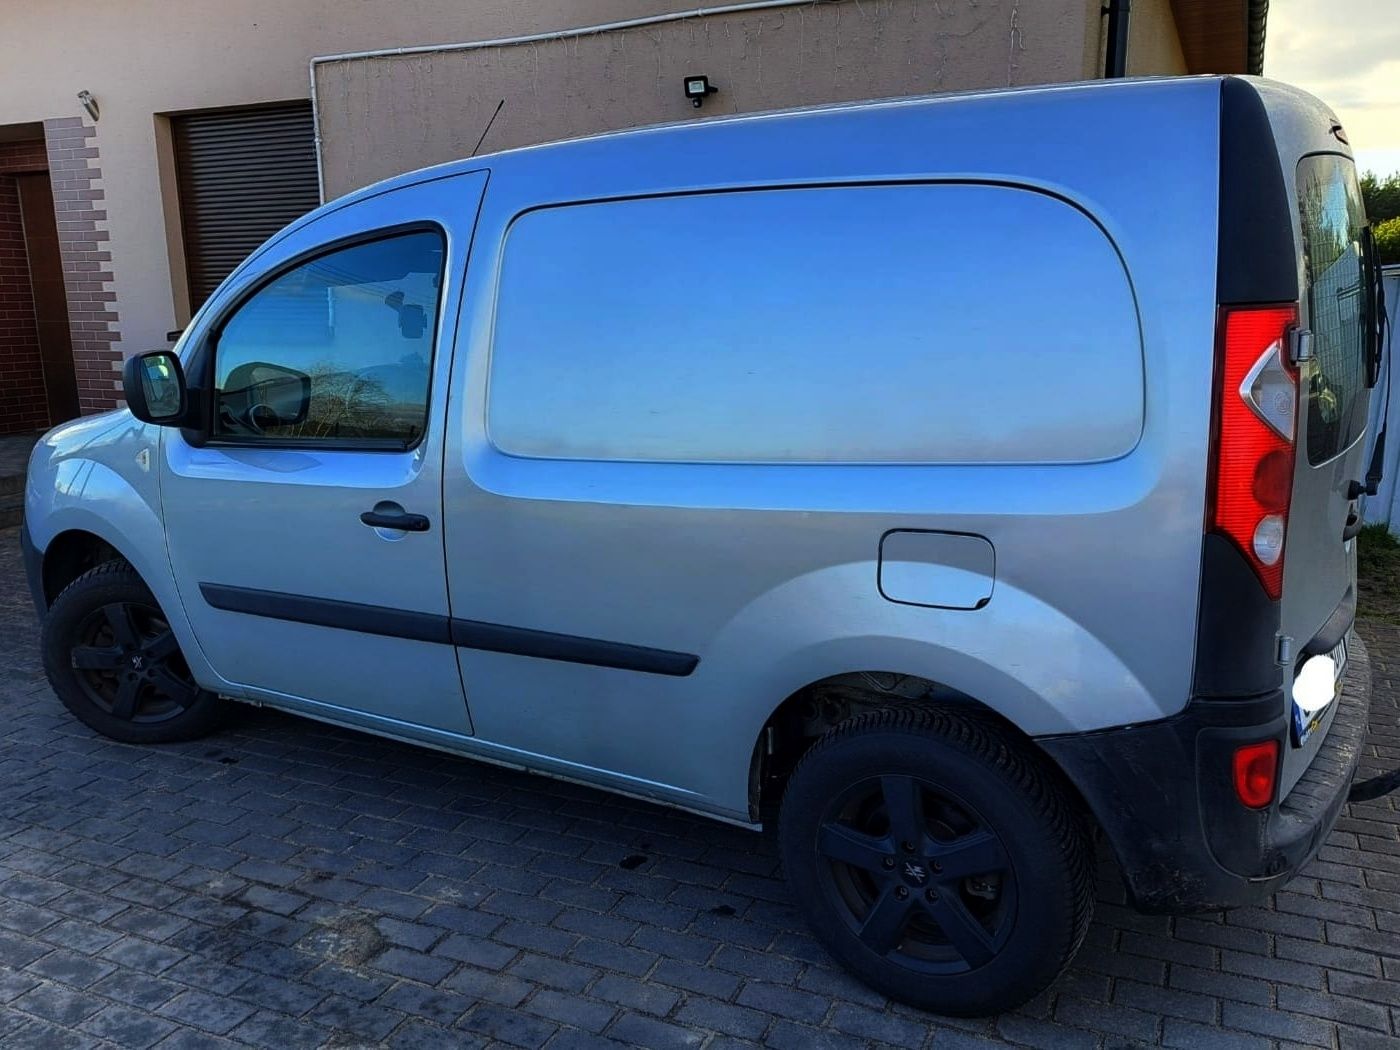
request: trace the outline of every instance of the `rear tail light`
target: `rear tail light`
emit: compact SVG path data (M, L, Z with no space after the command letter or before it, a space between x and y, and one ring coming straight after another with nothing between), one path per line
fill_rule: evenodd
M1254 809L1264 808L1272 802L1277 782L1278 763L1280 748L1277 739L1237 747L1233 757L1233 783L1238 799L1244 806Z
M1288 361L1287 336L1298 315L1294 305L1230 308L1222 311L1219 336L1219 384L1216 391L1216 434L1208 528L1228 536L1246 557L1271 600L1278 600L1281 594L1289 505L1291 501L1299 394L1297 372Z

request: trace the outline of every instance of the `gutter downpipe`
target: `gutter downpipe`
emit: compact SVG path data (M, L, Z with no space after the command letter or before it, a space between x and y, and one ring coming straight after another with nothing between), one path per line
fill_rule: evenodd
M1127 60L1131 6L1131 0L1107 0L1107 4L1101 9L1103 14L1107 16L1107 35L1103 76L1107 79L1125 77Z
M1263 71L1269 0L1250 0L1248 16L1247 73L1258 76L1262 75Z
M811 6L836 2L840 0L749 0L745 2L712 7L703 7L606 23L519 36L446 44L413 46L362 51L312 57L309 64L310 100L313 110L313 124L319 197L325 204L325 186L316 80L317 64L350 60L475 50L487 48L551 41L707 16L799 6Z

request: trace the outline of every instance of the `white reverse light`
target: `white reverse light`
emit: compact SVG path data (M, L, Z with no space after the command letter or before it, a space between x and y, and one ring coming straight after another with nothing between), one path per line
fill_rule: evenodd
M1253 541L1254 553L1264 565L1271 566L1276 565L1282 555L1285 535L1285 522L1283 516L1276 514L1270 514L1261 519L1254 532Z

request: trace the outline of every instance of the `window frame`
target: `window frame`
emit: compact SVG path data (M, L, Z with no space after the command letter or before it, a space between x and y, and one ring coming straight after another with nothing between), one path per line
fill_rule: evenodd
M309 248L262 274L241 291L212 318L192 356L189 374L199 376L200 428L196 434L185 430L186 439L200 447L217 447L339 452L411 453L425 441L431 422L434 383L448 279L450 239L446 227L433 220L417 220L350 234ZM427 385L424 406L424 427L412 443L389 438L248 438L215 434L213 425L216 402L216 364L220 341L228 322L253 298L288 273L345 250L416 233L436 233L442 249Z

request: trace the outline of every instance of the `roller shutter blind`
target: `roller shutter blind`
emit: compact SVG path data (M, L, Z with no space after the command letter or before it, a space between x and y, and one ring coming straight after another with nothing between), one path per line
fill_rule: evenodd
M319 204L312 107L308 101L280 105L194 113L172 118L181 219L192 311L197 310L225 277L272 234Z

